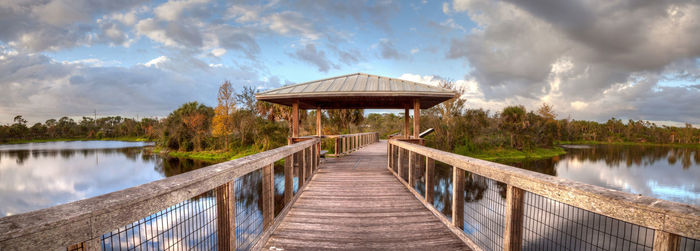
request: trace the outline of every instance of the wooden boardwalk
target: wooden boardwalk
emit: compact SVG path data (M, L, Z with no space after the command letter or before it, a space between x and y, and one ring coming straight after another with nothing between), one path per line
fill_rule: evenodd
M427 250L468 250L467 246L455 235L402 184L392 174L387 168L386 141L382 141L363 148L345 157L327 159L307 186L288 214L273 233L265 246L265 250L352 249L366 250L371 249L381 249L404 250L408 249Z

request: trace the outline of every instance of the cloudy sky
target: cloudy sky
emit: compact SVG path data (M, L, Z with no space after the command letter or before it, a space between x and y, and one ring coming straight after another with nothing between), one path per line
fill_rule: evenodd
M429 83L442 79L455 80L466 89L469 107L498 111L505 105L522 104L531 110L544 102L552 104L560 117L604 121L613 116L624 119L700 123L700 1L579 0L509 0L399 1L243 1L234 3L204 0L160 1L19 0L0 3L0 123L9 123L19 113L33 123L61 116L79 117L97 110L98 115L147 116L164 116L184 102L197 101L214 106L217 87L225 80L230 80L238 90L245 85L263 89L355 72L362 72Z

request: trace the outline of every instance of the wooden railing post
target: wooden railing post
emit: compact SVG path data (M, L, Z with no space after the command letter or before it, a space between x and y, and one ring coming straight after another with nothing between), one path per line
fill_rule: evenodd
M453 186L452 190L453 194L452 199L452 222L454 226L460 229L463 229L464 219L464 193L465 175L465 171L453 166Z
M305 172L306 172L304 167L305 165L305 150L300 150L302 151L297 152L298 158L294 158L298 161L296 161L298 168L298 176L299 174L298 183L298 188L300 189L305 183Z
M336 137L334 140L335 144L334 146L335 156L337 157L339 156L340 146L340 139Z
M673 234L660 230L655 230L653 246L653 251L675 251L680 250L680 239L678 235Z
M263 226L263 230L267 230L271 225L274 220L274 193L274 163L263 167L262 184L262 197L263 203L262 208Z
M220 186L215 189L217 202L216 206L217 214L217 238L218 250L224 250L231 251L236 249L235 222L235 185L231 181Z
M389 142L387 145L387 167L390 171L391 170L392 162L392 146Z
M522 244L522 232L524 200L524 190L510 185L507 185L506 200L506 208L504 236L504 250L521 250Z
M397 147L398 155L397 159L398 163L397 168L397 173L400 178L403 179L403 170L402 165L404 164L403 161L403 150L399 147Z
M415 163L415 158L416 154L414 152L410 151L409 150L408 157L408 183L411 188L414 188L415 182L415 171L414 167Z
M427 202L432 205L433 203L434 193L433 189L434 179L434 174L435 160L430 158L426 156L426 160L425 181L425 196L426 202Z
M284 196L285 206L289 204L291 201L293 197L293 180L294 174L293 170L294 164L294 155L296 154L291 154L285 158L284 174L285 178L285 185Z

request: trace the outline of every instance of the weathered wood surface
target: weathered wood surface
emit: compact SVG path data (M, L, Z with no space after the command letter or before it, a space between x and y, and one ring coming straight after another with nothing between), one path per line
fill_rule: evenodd
M287 156L292 153L307 148L319 141L316 139L274 149L269 151L214 165L138 186L111 193L28 213L0 218L0 250L45 250L64 249L73 244L97 238L106 233L147 216L202 193L211 190L246 174L259 169Z
M405 149L473 173L522 189L526 191L599 214L673 234L694 239L700 239L700 206L672 202L623 192L547 175L523 169L468 157L398 140L391 139L390 143Z
M291 209L289 213L272 234L265 246L265 251L273 247L288 250L329 249L382 249L403 250L407 249L430 250L468 250L467 246L456 236L401 183L387 170L386 141L363 148L343 158L329 159L322 165Z

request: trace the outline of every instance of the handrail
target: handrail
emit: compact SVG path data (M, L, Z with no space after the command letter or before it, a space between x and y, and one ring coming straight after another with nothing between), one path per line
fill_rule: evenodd
M237 178L257 170L265 168L267 176L274 162L300 152L304 152L304 167L314 171L319 159L317 154L320 140L314 139L278 148L241 158L221 163L156 181L103 195L22 214L0 218L0 249L34 250L64 248L70 245L95 239L108 232L153 214L185 200L228 184Z
M367 132L363 133L346 134L336 135L332 135L312 136L306 136L296 137L289 140L292 142L299 142L313 138L333 139L334 148L331 148L335 151L331 154L327 154L327 156L341 157L359 149L364 146L379 141L379 136L377 132Z
M509 231L522 226L508 225L509 217L522 220L522 205L521 197L523 191L533 193L563 203L595 213L656 230L654 242L673 242L674 238L682 237L694 239L700 239L700 206L679 203L618 191L518 168L464 156L398 140L391 139L388 144L389 160L388 168L393 171L396 166L402 167L401 158L394 160L396 155L401 156L403 151L408 151L409 177L415 161L410 159L416 154L425 156L427 163L436 160L452 166L461 170L470 172L508 185L506 212L506 229L504 238L508 240ZM520 212L509 211L519 208L516 203L520 203ZM401 177L401 168L397 168L397 176ZM654 243L664 245L675 245L672 243ZM453 210L460 210L460 206L453 206ZM455 172L455 177L459 182L459 178ZM413 184L409 178L408 184ZM458 187L452 189L458 191Z

